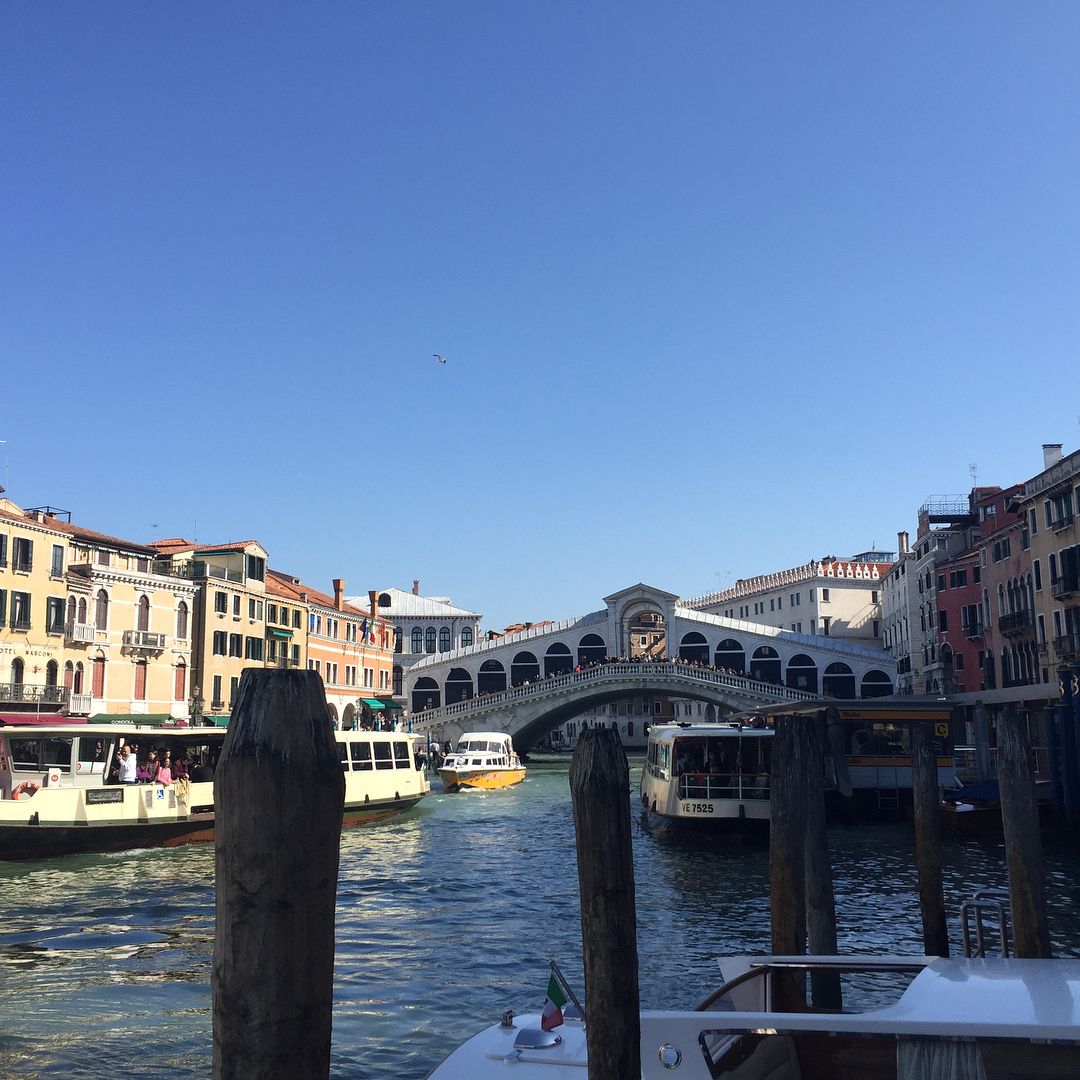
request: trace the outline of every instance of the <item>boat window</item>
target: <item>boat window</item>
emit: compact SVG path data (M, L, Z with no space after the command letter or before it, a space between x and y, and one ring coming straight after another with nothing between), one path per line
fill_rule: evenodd
M35 770L41 768L41 745L39 740L22 738L10 740L10 748L13 770Z
M339 758L343 771L347 771L349 767L348 758L348 746L343 742L337 742Z
M396 768L409 768L411 764L408 745L407 741L395 741L393 744L393 751Z
M51 737L43 740L44 764L48 767L58 768L61 772L70 772L73 746L73 737Z
M374 745L374 756L376 769L393 769L393 764L391 746L390 742L376 742Z
M497 754L501 752L503 746L498 742L489 742L486 748L488 752Z
M106 767L106 763L112 743L109 739L82 736L79 740L76 771L81 774L104 774Z
M353 741L349 743L352 762L353 771L372 770L372 744L367 741Z

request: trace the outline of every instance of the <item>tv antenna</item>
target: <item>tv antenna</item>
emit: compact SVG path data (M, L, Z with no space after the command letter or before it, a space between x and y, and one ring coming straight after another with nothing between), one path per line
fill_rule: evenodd
M977 486L977 463L973 462L969 464L969 472L971 476L973 488Z

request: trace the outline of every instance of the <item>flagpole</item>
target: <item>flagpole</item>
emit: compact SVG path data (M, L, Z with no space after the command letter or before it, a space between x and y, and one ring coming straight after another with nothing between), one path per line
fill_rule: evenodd
M578 1010L582 1021L585 1017L584 1009L573 990L565 978L558 965L553 957L549 957L549 961L552 973L571 1001Z

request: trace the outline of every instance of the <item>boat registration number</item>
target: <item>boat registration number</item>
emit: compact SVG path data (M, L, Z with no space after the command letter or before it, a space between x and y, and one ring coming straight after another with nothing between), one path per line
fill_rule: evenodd
M710 814L714 813L714 805L710 802L687 802L682 804L682 812L685 814Z

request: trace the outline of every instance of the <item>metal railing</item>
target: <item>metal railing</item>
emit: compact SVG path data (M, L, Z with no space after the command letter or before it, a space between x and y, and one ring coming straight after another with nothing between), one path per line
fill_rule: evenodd
M998 621L998 627L1002 634L1011 635L1022 633L1033 628L1034 623L1033 612L1029 609L1023 609L1001 616Z
M1073 595L1080 591L1080 575L1074 574L1061 575L1051 580L1051 593L1054 599L1064 599Z
M622 681L631 676L650 687L676 686L690 682L735 691L743 696L763 701L785 701L814 700L819 695L778 684L674 662L601 663L584 671L541 677L532 682L415 713L412 719L425 723L438 723L451 718L562 693L583 684L594 684L606 681Z
M678 797L691 800L700 799L718 799L765 800L769 798L769 785L767 773L759 776L721 775L694 773L684 773L678 777Z
M1075 659L1080 658L1080 632L1075 631L1070 633L1053 638L1053 648L1059 659Z
M1052 521L1050 525L1051 529L1056 533L1064 530L1072 525L1075 519L1073 513L1069 513L1061 516Z
M69 715L87 715L91 711L93 698L91 694L75 693L71 693L69 699L67 711Z
M67 701L68 693L66 687L55 685L20 683L10 683L0 683L0 701L9 702L56 704L63 704Z
M69 641L85 643L94 643L96 639L96 628L93 624L79 623L68 623L65 629L65 635Z
M124 645L134 648L160 651L164 649L166 644L166 635L142 630L124 630L123 635L123 641Z

